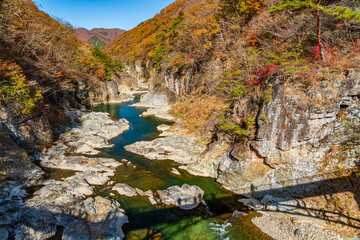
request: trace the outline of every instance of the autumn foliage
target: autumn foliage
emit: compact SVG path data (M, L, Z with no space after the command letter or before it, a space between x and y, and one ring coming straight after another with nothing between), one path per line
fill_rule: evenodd
M0 103L4 104L15 103L19 104L23 114L28 114L34 109L36 105L42 98L41 92L34 86L30 87L28 82L22 72L20 67L16 63L5 61L0 60Z
M165 75L172 72L175 78L181 79L189 69L193 69L191 78L192 90L208 95L216 95L231 102L247 99L255 104L271 101L272 89L268 81L275 76L286 75L288 80L305 81L323 71L337 71L346 68L360 68L360 27L357 21L360 6L358 2L337 0L331 1L305 0L301 1L277 0L178 0L152 18L124 34L107 46L106 51L115 58L119 59L131 66L132 64L145 65L156 73L154 80L157 84L167 86ZM246 135L251 131L246 127L238 130ZM316 19L321 19L320 31ZM216 75L216 79L209 79L209 75ZM179 114L187 107L178 108ZM183 101L185 106L188 101Z
M54 103L58 102L62 95L67 93L72 94L77 91L78 81L89 79L94 77L102 81L108 80L110 75L117 70L114 62L109 63L104 63L101 58L94 54L91 48L87 45L78 40L74 34L74 30L70 24L55 20L45 13L39 10L33 2L29 0L2 0L0 4L0 54L1 74L0 78L1 92L1 104L5 104L11 102L21 102L27 113L39 99L41 94L46 99ZM28 87L28 81L37 87Z

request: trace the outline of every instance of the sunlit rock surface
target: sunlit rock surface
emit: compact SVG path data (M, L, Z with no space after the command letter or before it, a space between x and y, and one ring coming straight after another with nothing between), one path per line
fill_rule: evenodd
M198 206L198 205L202 200L203 194L204 196L204 191L199 187L195 185L191 185L185 184L180 187L178 186L172 186L168 188L165 190L159 190L157 191L161 200L162 203L168 205L174 205L186 210L194 208Z
M4 199L18 197L19 201L12 200L12 204L17 210L9 216L12 223L17 226L15 232L16 239L47 239L55 235L59 226L63 227L63 239L122 239L124 235L121 229L122 225L128 221L124 211L116 201L98 196L94 198L87 198L94 193L94 185L104 185L113 176L116 168L122 164L111 158L91 158L71 155L72 153L93 154L99 153L95 148L111 147L107 140L112 138L129 129L129 123L123 119L116 121L112 120L107 113L89 113L74 111L69 114L73 121L77 120L70 130L60 135L59 140L51 147L43 152L40 157L41 164L45 167L77 171L74 175L60 180L49 180L42 182L41 188L35 192L24 204L21 198L23 194L22 185L18 186L19 191L4 189ZM9 210L9 205L4 210Z
M192 162L196 161L201 152L205 150L204 146L201 145L196 142L196 138L187 137L177 135L161 138L156 139L152 141L143 141L132 144L124 147L126 150L137 154L142 155L149 159L158 160L172 160L179 163L188 164Z

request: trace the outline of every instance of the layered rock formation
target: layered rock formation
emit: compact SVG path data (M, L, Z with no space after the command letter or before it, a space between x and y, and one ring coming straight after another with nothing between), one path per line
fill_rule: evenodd
M125 72L120 75L116 75L114 74L111 81L97 81L96 79L92 79L86 82L80 81L78 82L79 86L76 94L77 98L81 99L82 104L87 105L94 105L106 103L120 103L132 100L135 94L143 93L147 91L147 87L142 80L138 80L132 77Z
M221 141L213 143L205 156L201 158L190 169L194 171L198 168L202 172L207 172L212 176L217 178L220 183L239 193L245 193L251 191L251 184L256 186L279 187L295 184L303 183L317 179L305 178L328 172L355 167L359 160L357 144L359 119L358 115L359 107L360 77L358 72L352 71L336 76L328 75L329 80L322 82L320 86L305 92L301 91L301 84L289 84L274 79L274 91L271 102L266 103L256 112L257 130L255 138L245 144L225 144ZM240 103L234 107L234 111L241 115L247 107ZM219 158L213 155L223 153Z

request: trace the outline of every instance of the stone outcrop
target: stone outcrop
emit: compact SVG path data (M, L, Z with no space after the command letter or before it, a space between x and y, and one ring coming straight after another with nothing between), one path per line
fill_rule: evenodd
M53 130L50 124L48 117L44 113L39 110L30 115L17 114L18 110L20 113L20 111L15 104L14 105L10 105L6 108L0 106L0 132L9 134L16 142L19 146L23 148L28 152L35 152L38 150L38 146L49 144L53 141Z
M316 180L307 176L315 176L325 172L335 171L340 168L353 168L357 162L359 151L356 147L349 145L351 141L359 141L359 130L356 130L360 120L357 115L359 108L360 76L354 71L335 76L328 74L328 80L321 83L321 85L308 91L303 91L301 83L289 85L278 79L274 79L272 100L261 107L255 115L258 124L255 138L247 143L231 144L221 141L212 143L195 164L188 167L190 172L211 176L228 188L239 193L247 193L251 189L251 185L264 186L268 188L286 186L300 183L300 180L290 183L295 179L304 179L303 183ZM240 114L244 111L244 106L238 105L234 111ZM350 147L342 147L346 145Z
M359 166L360 122L359 114L360 110L360 75L355 70L338 74L327 74L322 81L304 86L302 82L287 83L280 79L273 79L272 85L273 91L271 101L265 103L258 108L255 113L249 112L248 106L240 102L234 105L234 112L240 119L243 113L256 118L257 126L255 137L246 142L231 144L221 139L210 144L206 151L199 156L197 161L185 167L190 173L213 177L226 188L234 192L262 199L267 194L274 194L273 198L280 197L288 197L288 201L281 201L273 211L279 211L291 214L299 219L297 224L302 221L319 226L333 229L343 235L353 236L355 228L346 228L335 223L340 222L353 222L346 217L339 221L337 215L346 216L360 216L360 211L357 206L359 197L355 188L349 186L359 180L352 175L348 175ZM304 209L277 209L284 205L299 206L299 203ZM310 195L314 196L290 202L299 195L304 196ZM332 219L333 223L329 228L324 219ZM336 178L340 179L344 176L349 176L348 180L337 182ZM348 207L339 207L345 200ZM325 212L325 217L319 214L320 209ZM350 226L359 226L354 221ZM331 188L335 183L337 188ZM314 221L314 214L318 220ZM330 182L326 179L335 179ZM270 209L272 204L268 205Z
M27 181L34 183L38 182L43 176L43 171L37 166L32 162L30 158L24 150L18 146L12 137L8 133L2 132L4 133L0 133L0 181L5 179L9 179Z
M151 61L137 61L133 66L126 68L128 75L129 75L137 79L146 80L149 86L151 92L155 93L159 88L166 92L167 96L172 99L178 99L183 96L201 90L207 91L211 90L215 90L218 83L218 79L221 78L221 72L226 66L227 62L218 59L210 62L199 62L186 65L180 68L171 66L166 68L162 68L159 73L158 69L154 68Z
M149 108L146 112L142 113L142 117L154 116L161 119L171 121L175 121L174 117L168 114L168 112L170 109L172 103L174 103L175 99L175 95L171 92L170 91L160 87L156 87L154 90L149 93L145 94L141 96L140 102L133 104L134 107Z
M85 82L83 81L79 81L76 96L81 100L83 105L94 105L108 103L120 103L129 101L134 99L134 94L137 94L147 92L147 86L143 80L131 76L127 73L123 72L119 75L113 74L110 81L100 81L95 78L89 80Z
M129 125L127 120L121 119L118 121L113 121L107 113L93 113L95 112L84 114L80 112L74 111L67 114L73 117L81 123L78 127L74 127L69 131L65 133L60 135L60 141L57 141L56 145L51 148L47 151L50 157L57 154L56 150L58 152L61 148L61 152L67 153L72 152L83 154L91 155L95 155L99 153L96 149L113 147L113 145L109 144L107 140L119 135L123 132L129 129ZM49 159L45 159L46 162Z
M110 120L109 114L103 113L96 113L92 112L81 115L77 120L80 121L80 125L61 135L58 141L51 147L42 154L41 161L42 166L49 168L57 168L77 171L76 176L86 179L90 184L101 185L105 183L109 180L109 177L113 175L115 170L120 164L118 161L108 158L90 158L82 156L68 156L69 153L78 153L90 155L95 155L100 152L94 148L106 148L114 146L109 144L107 140L116 136L129 129L129 124L124 118L117 121Z
M86 198L86 195L93 194L93 190L85 181L80 178L74 179L66 179L64 182L52 181L45 182L45 186L35 194L33 198L25 202L24 212L20 214L20 221L15 231L16 239L24 239L28 238L35 239L46 239L55 235L57 226L62 226L64 229L62 239L122 239L124 235L121 229L122 225L128 222L127 216L125 214L119 203L114 200L105 198L98 196L94 198Z
M148 142L139 142L126 147L128 151L143 155L151 159L170 159L186 165L181 167L193 174L204 176L213 177L226 188L234 192L262 199L267 193L283 196L294 198L294 193L311 194L324 192L327 188L312 184L346 173L347 169L356 169L359 163L360 125L360 102L359 98L360 86L360 77L357 71L350 71L335 74L330 72L323 76L323 80L313 83L305 84L301 81L288 82L281 78L273 78L268 85L272 88L271 100L256 106L245 99L233 104L233 117L240 119L244 116L251 116L257 121L256 130L253 137L244 142L235 143L228 141L220 132L207 147L188 146L182 142L184 138L178 138L178 134L164 129L163 138ZM313 210L321 207L330 212L336 212L353 216L359 216L359 207L341 208L327 198L319 199L313 197L301 201L304 206L312 205ZM347 201L355 204L359 196L352 194L346 194L347 188L342 192L337 192L333 189L328 189L328 193L333 193L337 202ZM320 222L323 227L324 221Z

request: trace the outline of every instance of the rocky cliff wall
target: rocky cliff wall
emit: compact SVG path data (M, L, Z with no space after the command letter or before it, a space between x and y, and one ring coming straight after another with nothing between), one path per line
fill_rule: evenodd
M100 81L96 78L90 79L86 81L79 81L77 91L75 95L78 100L83 104L88 106L93 105L107 103L112 103L128 101L132 95L129 92L142 89L147 88L147 85L139 78L131 76L126 71L118 75L113 74L113 75L110 81Z
M240 143L230 143L222 140L212 143L207 153L193 166L193 170L200 171L217 178L218 181L231 189L240 193L248 191L252 185L282 186L282 182L287 185L293 179L299 179L324 173L355 167L357 162L360 161L358 144L360 139L359 119L359 110L360 74L354 70L333 76L329 74L326 79L315 84L311 90L303 91L303 83L292 83L277 79L273 80L273 93L271 101L262 105L253 113L247 113L247 115L255 115L257 124L255 136L248 141ZM233 111L240 118L247 107L236 103Z
M221 78L221 74L227 63L228 62L217 59L218 60L203 62L197 62L179 67L174 66L161 69L157 69L151 66L151 62L137 62L133 65L127 67L127 74L133 78L148 85L150 90L159 87L166 90L170 97L173 96L177 99L188 94L196 92L201 92L214 93L219 83L219 79Z
M325 72L314 80L299 81L279 77L271 79L268 85L273 89L271 100L255 106L249 106L254 104L242 99L232 105L232 117L240 120L244 116L253 116L256 121L255 133L253 137L245 141L233 142L224 133L216 132L214 139L219 139L211 143L197 163L189 167L190 171L216 178L219 183L238 193L248 193L252 186L264 186L272 188L298 184L303 178L303 182L311 182L324 173L337 172L347 169L355 168L359 161L360 125L359 112L360 72L353 70L335 73ZM143 102L157 101L159 97L172 99L172 103L184 95L207 88L210 93L219 77L217 72L227 63L213 62L207 66L195 66L181 69L171 68L162 71L148 79L149 73L155 74L144 64L139 64L131 68L130 74L136 77L142 77L149 81L151 93L145 96ZM209 79L204 85L200 79Z
M344 235L353 236L360 222L354 220L360 217L358 186L359 180L357 173L360 160L360 94L360 75L358 71L345 71L338 74L325 74L322 80L310 83L294 82L279 78L272 80L273 92L271 101L262 104L253 112L246 112L248 116L256 116L257 125L255 136L247 140L235 143L228 140L223 133L217 133L216 141L212 142L196 163L188 165L189 171L196 174L213 177L226 188L234 192L259 199L275 212L289 213L291 217L297 219L306 216L311 224L326 219L332 228ZM241 118L249 108L239 101L234 106L233 112L235 117ZM320 225L330 227L322 221Z

